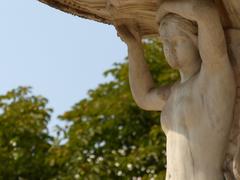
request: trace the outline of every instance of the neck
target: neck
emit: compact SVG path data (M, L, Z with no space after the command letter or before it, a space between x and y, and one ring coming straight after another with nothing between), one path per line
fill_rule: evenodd
M183 83L187 81L191 78L198 72L199 72L199 66L195 65L191 67L189 67L183 68L179 70L181 79L181 83Z

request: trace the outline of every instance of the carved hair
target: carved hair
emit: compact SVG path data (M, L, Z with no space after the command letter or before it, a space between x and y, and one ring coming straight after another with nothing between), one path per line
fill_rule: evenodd
M160 29L162 29L163 27L164 31L167 27L167 25L173 23L173 24L177 24L177 28L182 32L188 36L190 38L192 38L194 36L192 35L197 36L198 34L198 28L196 24L196 23L180 16L175 14L170 13L166 15L160 20Z

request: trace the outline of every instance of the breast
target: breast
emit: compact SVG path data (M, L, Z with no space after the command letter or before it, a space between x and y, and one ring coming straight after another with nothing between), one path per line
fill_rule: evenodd
M166 134L168 132L167 131L171 130L179 132L184 133L187 129L197 125L200 111L200 105L201 101L199 97L200 96L195 96L192 92L192 88L187 88L181 87L174 91L173 91L168 100L161 114L161 122L162 128Z

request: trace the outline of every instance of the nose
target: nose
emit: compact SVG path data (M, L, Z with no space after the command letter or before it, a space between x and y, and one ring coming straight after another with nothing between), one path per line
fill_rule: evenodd
M175 51L174 47L167 45L166 44L163 48L165 56L170 58L171 57L175 57Z
M168 47L164 47L164 51L165 57L168 53L169 55L169 48Z
M164 53L166 54L170 52L170 50L169 45L164 45L163 49L164 47Z

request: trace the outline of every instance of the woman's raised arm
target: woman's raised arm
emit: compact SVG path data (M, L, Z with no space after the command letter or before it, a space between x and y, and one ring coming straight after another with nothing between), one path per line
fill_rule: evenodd
M128 46L129 69L129 78L131 90L135 101L140 108L147 110L151 110L158 111L162 110L163 106L164 106L169 94L169 88L165 87L160 88L156 88L147 64L144 58L144 53L140 35L136 24L121 24L116 28L120 37Z

